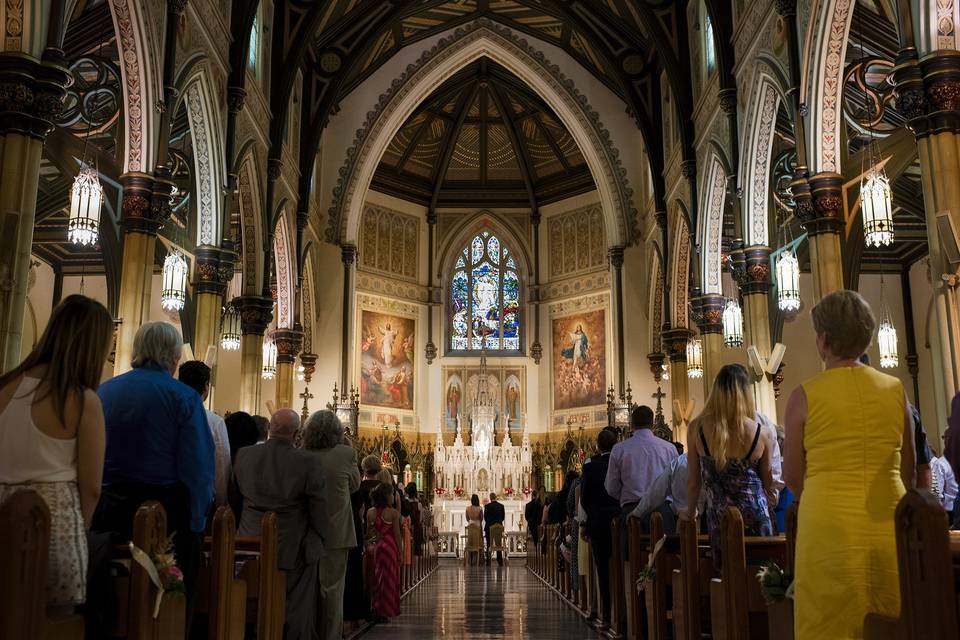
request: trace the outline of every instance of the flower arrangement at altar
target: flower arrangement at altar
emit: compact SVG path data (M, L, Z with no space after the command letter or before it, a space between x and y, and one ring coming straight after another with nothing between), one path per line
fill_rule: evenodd
M531 490L529 487L523 487L522 492L525 498L530 496Z
M442 487L435 487L434 491L437 497L441 497L446 493L446 489Z
M458 498L462 498L463 497L465 492L463 488L458 486L453 489L453 491L454 495Z
M507 487L503 489L503 494L508 497L511 497L514 493L514 489L511 487Z

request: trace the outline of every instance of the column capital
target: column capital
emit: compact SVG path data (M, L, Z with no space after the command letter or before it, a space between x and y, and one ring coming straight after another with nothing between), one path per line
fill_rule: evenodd
M662 231L666 229L668 216L666 210L656 210L654 216L655 222L658 228Z
M839 173L824 172L808 177L806 167L798 166L791 184L792 191L796 205L795 212L803 227L811 237L828 233L839 234L843 226L843 198L842 194L843 178Z
M701 334L707 334L711 333L722 334L723 330L723 321L722 323L723 310L726 303L726 298L721 295L715 294L708 294L698 298L700 313L698 324Z
M227 286L233 277L236 254L231 250L209 245L202 245L197 248L195 255L194 284L196 293L209 293L223 296L226 292Z
M743 282L741 282L741 289L744 295L752 295L757 294L766 295L770 290L772 285L770 277L770 258L772 250L769 246L755 245L743 249Z
M300 353L300 361L304 369L303 376L304 374L304 381L309 384L316 369L316 363L319 357L317 354L311 353Z
M148 175L143 173L126 173L121 176L120 180L123 190L121 225L125 232L137 232L155 235L171 214L170 199L174 186L173 182L165 177Z
M303 337L303 331L299 329L296 328L292 329L278 329L273 332L273 341L277 348L277 360L278 364L284 363L289 364L293 364L302 347Z
M621 269L624 263L624 248L621 246L613 246L608 249L608 255L610 263L615 269Z
M280 178L282 172L283 164L282 160L278 158L270 158L268 161L268 180L275 181Z
M681 170L681 174L690 181L696 177L697 163L695 159L682 160L680 164Z
M183 14L186 9L189 0L168 0L168 11L178 16Z
M54 129L55 121L62 111L66 88L72 81L71 74L58 55L45 56L42 62L28 56L17 53L2 53L0 57L0 135L14 132L42 140Z
M676 328L665 328L662 334L662 342L668 358L671 363L686 362L686 351L687 345L694 332L686 327L678 327Z
M726 88L719 91L719 102L721 109L725 115L730 116L736 114L737 98L737 92L736 88Z
M776 10L781 17L787 18L796 16L796 0L775 0Z
M357 254L357 249L355 245L351 244L343 244L341 247L341 259L346 268L353 265L356 260Z
M245 102L246 92L242 87L236 86L228 87L227 103L229 112L234 114L238 113L243 109Z
M241 315L241 330L244 335L255 335L262 336L272 320L273 300L259 296L239 296L232 301Z
M661 382L663 373L663 367L667 359L665 353L655 352L647 355L650 366L650 370L654 378L655 382L659 384Z

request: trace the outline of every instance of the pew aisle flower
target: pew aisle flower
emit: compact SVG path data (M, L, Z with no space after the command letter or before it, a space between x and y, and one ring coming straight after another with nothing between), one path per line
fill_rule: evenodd
M775 562L771 560L763 564L755 576L760 584L762 596L768 605L777 604L788 598L793 599L793 579L792 574L784 570Z
M152 557L131 542L129 544L131 555L134 561L144 568L157 591L152 618L156 619L159 615L163 596L168 593L185 595L186 591L182 570L176 565L172 533L162 544Z
M638 594L642 593L653 580L656 575L655 563L658 557L661 552L666 540L666 535L663 535L654 546L653 551L648 557L647 565L640 570L636 584L636 589Z

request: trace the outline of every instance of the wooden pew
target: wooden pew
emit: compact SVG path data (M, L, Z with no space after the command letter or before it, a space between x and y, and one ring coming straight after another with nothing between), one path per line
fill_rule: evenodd
M157 591L146 569L126 555L128 551L122 550L119 557L129 562L129 567L113 579L117 608L117 614L111 636L124 637L130 640L178 640L184 637L186 620L186 598L181 594L168 594L163 596L158 617L154 618L153 614ZM162 549L167 539L166 514L159 502L147 501L137 511L134 517L132 543L151 557ZM122 563L119 568L126 567Z
M626 533L621 519L617 518L612 521L612 552L610 560L610 590L611 596L610 619L610 627L606 634L612 638L618 638L623 636L626 628L625 619L625 589L624 582L623 537Z
M0 507L0 638L18 638L44 640L80 640L85 636L83 619L76 615L54 619L48 618L46 591L51 520L48 505L39 494L31 490L18 490L6 499Z
M948 529L948 519L937 498L930 491L913 489L908 491L898 504L895 516L901 607L898 619L869 613L864 620L864 640L890 640L895 639L918 640L960 637L958 587L960 577L960 538L952 537Z
M644 559L644 565L659 540L664 538L664 544L654 563L655 575L644 594L647 617L647 639L652 640L666 640L671 637L671 610L674 602L673 587L673 572L681 567L680 552L680 539L677 535L664 536L662 514L655 512L651 515L650 524L649 550Z
M286 580L285 573L278 568L278 558L279 536L277 517L274 512L266 512L261 520L261 535L257 537L236 537L235 546L239 556L245 557L238 576L246 583L246 623L255 626L258 640L282 640L285 616Z
M698 535L698 522L682 519L678 521L680 567L672 571L672 588L673 602L671 610L674 630L673 637L677 640L700 640L704 622L702 613L710 611L705 605L705 594L709 593L709 586L713 573L712 561L708 558L709 550L707 537Z
M788 598L781 602L767 605L769 638L780 640L794 640L794 599ZM795 501L788 509L786 517L786 543L785 562L782 566L785 572L794 575L797 522L799 503Z
M764 561L773 560L780 566L785 565L786 547L785 538L777 536L759 537L744 537L742 517L738 509L728 506L721 518L721 544L722 562L721 577L711 580L710 592L711 626L715 640L762 640L768 637L767 611L760 587L755 575Z
M205 540L205 552L209 554L208 562L201 566L198 578L195 612L208 615L208 640L243 640L245 634L247 583L242 579L235 578L235 546L236 528L232 510L225 505L217 510L213 520L212 537Z

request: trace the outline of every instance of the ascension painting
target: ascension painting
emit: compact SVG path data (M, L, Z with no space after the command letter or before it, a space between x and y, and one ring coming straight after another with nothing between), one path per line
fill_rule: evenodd
M605 404L606 369L605 354L605 313L603 308L567 316L552 318L552 340L554 371L553 394L555 411Z
M360 403L364 404L403 410L412 410L414 405L414 363L415 319L361 309L361 359Z

